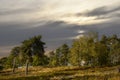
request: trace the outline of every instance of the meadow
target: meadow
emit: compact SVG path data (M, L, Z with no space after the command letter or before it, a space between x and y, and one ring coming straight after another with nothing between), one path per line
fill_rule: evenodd
M91 67L93 68L89 67L80 67L74 66L76 67L69 66L71 67L66 67L62 66L64 67L50 67L52 68L48 67L30 67L29 69L29 73L26 77L25 74L25 70L24 72L25 68L23 67L24 68L19 68L15 70L17 71L13 74L11 69L7 69L0 72L0 80L120 80L120 72L118 70L118 66L112 67Z

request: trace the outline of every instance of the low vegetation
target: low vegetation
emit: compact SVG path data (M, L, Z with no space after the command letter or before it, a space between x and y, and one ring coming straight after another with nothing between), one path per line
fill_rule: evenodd
M118 66L114 67L105 67L101 68L99 67L94 68L88 67L50 67L52 68L45 67L47 68L43 67L30 67L29 70L29 74L26 76L24 73L24 68L21 68L17 69L15 73L13 73L15 74L11 73L11 69L4 70L0 72L0 80L120 80L120 73L118 71Z

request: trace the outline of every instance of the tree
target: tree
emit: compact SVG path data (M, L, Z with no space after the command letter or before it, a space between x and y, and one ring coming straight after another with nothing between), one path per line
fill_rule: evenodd
M35 36L27 40L24 40L22 43L22 47L21 45L22 53L21 51L22 57L24 57L26 60L26 71L25 73L27 76L28 72L28 67L30 62L32 62L33 56L37 56L42 57L44 54L44 47L45 43L41 41L41 38L43 37L39 36Z
M57 60L56 56L54 51L50 51L49 54L49 66L56 66Z
M80 47L79 40L75 40L73 43L72 48L70 50L70 55L69 62L73 65L79 65L80 66L81 57L80 54L81 54Z
M13 63L12 61L13 65L13 69L12 72L14 73L15 72L16 64L17 57L19 56L20 51L20 47L14 47L11 51L11 56L13 59Z
M114 35L110 37L109 38L109 55L110 59L108 60L110 60L110 64L115 65L119 64L120 60L119 61L120 57L120 42L118 37L116 36L118 35Z
M106 35L102 35L100 42L107 45L108 39Z
M97 62L98 60L97 64L100 66L103 66L108 65L109 61L108 58L109 60L109 54L108 47L106 46L107 45L99 42L97 43L96 44L95 50L97 54Z
M8 58L6 57L4 57L0 59L0 70L1 70L6 67L6 63Z
M52 66L67 66L68 62L68 58L69 48L67 44L63 44L63 45L56 49L56 51L54 53L53 51L48 54L51 54L50 59L50 63L48 63Z
M37 56L33 56L33 60L32 65L35 66L40 66L40 65L44 66L48 64L49 62L49 58L47 56L43 55L42 57Z
M26 75L28 74L28 64L29 64L29 62L31 61L32 58L32 48L31 47L33 47L31 46L32 42L30 40L26 40L23 43L21 47L21 52L22 52L22 55L21 55L22 57L20 58L27 59L25 60L26 61L26 72L25 73ZM24 57L24 58L23 57Z
M61 56L62 56L61 52L60 47L56 49L54 60L54 64L57 66L61 66L62 65L61 62Z
M41 41L42 38L39 34L38 36L34 36L34 37L30 39L30 42L32 42L31 45L32 50L33 54L34 55L38 55L40 57L45 54L44 53L45 51L44 50L45 46L44 48L45 43Z
M68 60L69 48L67 44L63 44L61 47L61 52L62 56L61 57L62 65L67 66L68 62Z
M82 37L81 37L73 42L73 44L71 50L71 58L70 58L72 63L74 64L72 65L76 65L81 66L81 61L85 61L86 65L92 65L93 61L96 61L94 60L96 55L96 54L94 50L95 48L95 44L97 41L97 40L96 36L93 35L92 37L92 34L89 35L85 35Z

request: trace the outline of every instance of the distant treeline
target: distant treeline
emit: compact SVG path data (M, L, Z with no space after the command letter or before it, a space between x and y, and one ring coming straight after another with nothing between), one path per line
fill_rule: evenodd
M78 39L75 39L70 47L66 44L61 45L61 46L54 51L49 52L49 53L47 56L43 53L45 53L44 48L45 50L44 44L45 46L45 42L41 41L41 37L42 38L39 34L39 36L35 36L29 39L23 41L21 45L19 46L14 47L11 51L11 54L7 57L1 58L0 61L0 68L13 68L13 72L15 72L15 68L17 67L26 66L26 73L27 75L29 65L34 66L47 66L51 67L60 66L89 66L93 67L98 66L110 66L119 65L120 63L120 38L116 37L118 36L116 35L109 36L103 35L99 38L97 33L88 33L90 34L86 34Z

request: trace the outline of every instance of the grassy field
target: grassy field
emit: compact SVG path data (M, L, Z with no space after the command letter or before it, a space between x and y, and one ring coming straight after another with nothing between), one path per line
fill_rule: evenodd
M29 73L26 77L25 75L24 68L16 69L16 72L13 74L12 75L11 69L1 71L0 74L0 80L120 80L120 73L118 71L118 66L114 67L109 67L97 68L81 67L57 67L53 68L43 67L30 67L29 69Z

